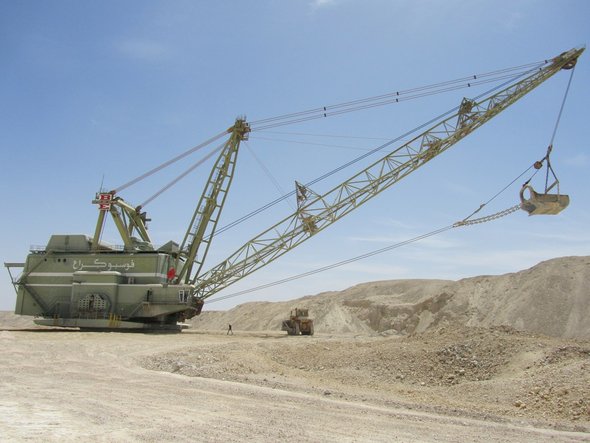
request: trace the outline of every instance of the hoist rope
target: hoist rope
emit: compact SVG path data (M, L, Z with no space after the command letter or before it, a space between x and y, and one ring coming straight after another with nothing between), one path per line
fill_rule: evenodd
M561 118L568 95L569 91L572 81L575 69L575 65L571 71L567 86L564 95L556 121L555 125L545 158L543 159L547 162L546 166L545 189L545 193L548 193L553 186L557 184L558 192L559 194L559 181L551 165L550 156L553 149L553 145L554 141L560 122ZM554 178L554 182L550 187L549 182L549 173L551 172Z
M568 95L572 81L575 69L575 65L571 70L570 76L566 89L560 108L556 122L549 145L552 146L555 138L560 121Z

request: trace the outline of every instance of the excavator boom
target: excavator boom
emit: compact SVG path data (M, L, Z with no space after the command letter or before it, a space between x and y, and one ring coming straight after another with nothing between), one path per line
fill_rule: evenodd
M297 183L298 209L292 214L246 243L229 257L200 276L195 283L195 296L204 300L275 260L377 195L445 151L531 91L562 69L570 69L585 48L574 48L554 58L544 67L531 71L529 75L478 101L464 99L455 114L443 119L424 132L323 195L318 195Z

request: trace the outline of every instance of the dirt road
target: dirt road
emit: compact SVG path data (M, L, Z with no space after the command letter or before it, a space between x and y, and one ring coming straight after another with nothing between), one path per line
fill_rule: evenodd
M232 381L231 372L226 380L183 375L178 373L145 369L159 356L203 349L203 358L212 350L229 346L241 351L246 361L256 346L285 342L284 336L262 334L238 334L231 336L186 332L168 335L53 331L0 331L0 417L1 441L100 441L104 442L139 441L244 441L273 442L290 439L299 441L378 442L446 442L469 441L473 442L590 441L590 434L534 427L528 420L484 420L420 411L407 404L404 408L368 397L342 396L318 386L313 389L281 389L275 385ZM328 346L331 338L313 337L313 343ZM268 375L252 374L254 382L259 377ZM331 380L329 386L337 386L338 380Z

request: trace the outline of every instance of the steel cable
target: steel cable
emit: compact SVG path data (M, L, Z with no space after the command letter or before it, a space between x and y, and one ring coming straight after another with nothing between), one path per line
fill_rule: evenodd
M418 97L461 88L467 86L490 82L509 77L515 74L501 76L496 79L488 79L484 81L473 81L475 80L509 72L531 68L533 66L541 66L549 61L545 61L532 63L490 72L482 74L477 74L461 78L410 89L383 94L366 98L358 99L340 103L282 115L256 120L250 122L253 127L259 124L264 124L284 120L303 121L296 118L312 114L323 113L330 110L349 107L360 104L368 103L385 99L391 99L395 102L400 97L409 94L431 90L459 83L464 84L439 91L415 95ZM263 128L257 128L258 130Z
M188 150L165 162L159 165L145 173L122 185L113 190L117 193L146 178L165 168L178 161L199 150L227 134L227 131L225 131Z

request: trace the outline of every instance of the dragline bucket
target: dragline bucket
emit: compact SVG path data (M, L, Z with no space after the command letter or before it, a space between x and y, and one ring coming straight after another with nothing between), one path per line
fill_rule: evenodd
M531 215L554 215L559 213L569 205L570 199L568 195L560 194L539 193L535 192L531 186L527 185L520 190L521 208ZM525 198L525 193L528 189L529 194L529 198Z

